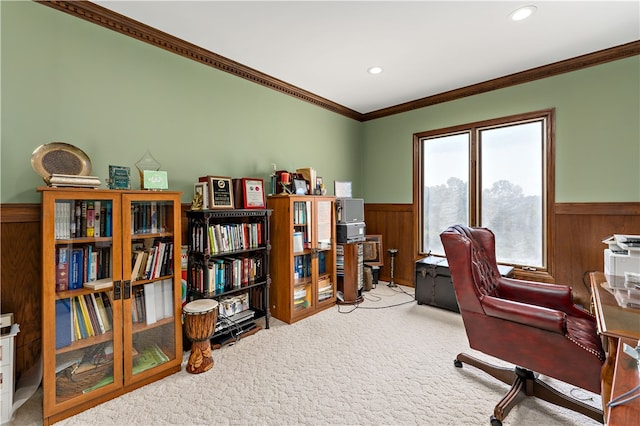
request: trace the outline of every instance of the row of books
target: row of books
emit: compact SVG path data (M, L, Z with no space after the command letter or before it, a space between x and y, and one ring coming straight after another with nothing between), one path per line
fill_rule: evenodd
M146 279L153 279L173 274L173 242L169 239L155 239L152 246L142 249L133 251L132 256L132 265L131 280L134 281Z
M145 323L149 325L153 324L162 319L173 317L174 313L173 292L173 279L165 279L163 280L134 287L132 306L132 319L133 323Z
M310 222L311 214L311 202L295 201L293 204L294 211L293 214L293 221L294 225L304 225Z
M55 258L56 278L55 283L56 291L64 291L82 288L84 284L107 278L111 275L111 246L101 247L88 244L80 246L62 246L56 247Z
M219 294L231 290L237 289L248 286L266 275L265 265L262 256L256 256L254 257L230 258L218 258L210 259L206 267L199 263L194 263L190 269L191 273L191 278L189 281L189 289L193 290L205 295Z
M112 204L110 200L58 200L55 204L55 216L54 231L56 239L66 239L88 237L110 237L112 234Z
M206 226L199 224L194 224L192 231L192 246L195 251L199 251L208 254L215 254L257 248L263 244L262 232L262 223L234 223L232 224L217 224Z
M100 292L76 296L68 298L57 299L55 303L56 319L56 349L62 348L70 345L72 342L94 336L97 336L111 331L113 323L113 317L111 301L106 292Z
M170 206L166 203L154 201L148 202L134 202L131 206L131 231L132 235L165 232L168 228L167 224L170 210Z
M294 256L294 279L299 279L311 276L311 256L309 255Z

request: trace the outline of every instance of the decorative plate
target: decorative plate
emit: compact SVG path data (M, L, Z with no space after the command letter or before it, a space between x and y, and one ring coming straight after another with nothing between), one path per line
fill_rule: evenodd
M53 174L61 174L82 176L86 176L90 175L92 168L91 161L85 152L73 145L61 142L51 142L40 146L32 153L31 160L31 165L35 172L44 179L48 179Z

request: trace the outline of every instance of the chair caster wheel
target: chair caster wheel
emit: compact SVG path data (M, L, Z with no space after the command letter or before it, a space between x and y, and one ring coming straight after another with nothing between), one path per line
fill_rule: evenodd
M454 362L454 366L458 368L462 368L463 365L462 362L457 359L455 359Z
M495 417L496 416L491 416L490 418L490 422L491 426L502 426L502 422Z

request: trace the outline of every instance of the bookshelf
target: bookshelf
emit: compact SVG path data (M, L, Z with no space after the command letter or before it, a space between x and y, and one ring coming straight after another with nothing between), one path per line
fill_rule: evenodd
M267 206L273 210L272 225L272 243L271 270L273 282L270 293L271 311L273 316L288 323L295 322L335 305L336 295L335 197L323 196L277 195L268 197Z
M189 299L193 300L205 298L218 300L218 315L214 334L210 339L213 345L219 344L256 328L255 320L264 318L265 328L269 329L269 289L271 282L269 258L271 249L271 238L270 223L271 209L222 209L218 210L191 210L186 212L188 224L187 235L189 239L186 277Z
M363 252L363 243L357 242L353 243L343 243L337 244L337 290L342 293L342 300L337 303L350 304L361 303L363 300L362 292L364 285Z
M180 256L180 192L162 192L38 187L42 197L42 262L43 328L42 332L43 360L43 416L45 424L51 424L180 370L182 358ZM133 268L139 251L148 252L149 274L132 277Z

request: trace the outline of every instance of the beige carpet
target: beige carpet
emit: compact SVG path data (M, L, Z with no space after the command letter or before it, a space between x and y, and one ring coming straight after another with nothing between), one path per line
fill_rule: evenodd
M470 366L455 368L452 361L461 350L487 359L487 356L469 350L460 315L455 313L415 303L412 297L381 282L376 288L366 293L366 300L357 308L351 305L337 306L292 325L273 319L269 329L213 352L215 364L211 371L198 375L181 372L62 421L60 425L153 425L166 424L229 425L488 425L494 406L508 390L507 386ZM589 418L539 400L528 398L509 413L504 425L582 426L599 424ZM13 425L36 425L42 422L41 395L40 391L17 412ZM556 386L597 407L601 403L599 396L552 380ZM401 288L412 294L413 288Z

